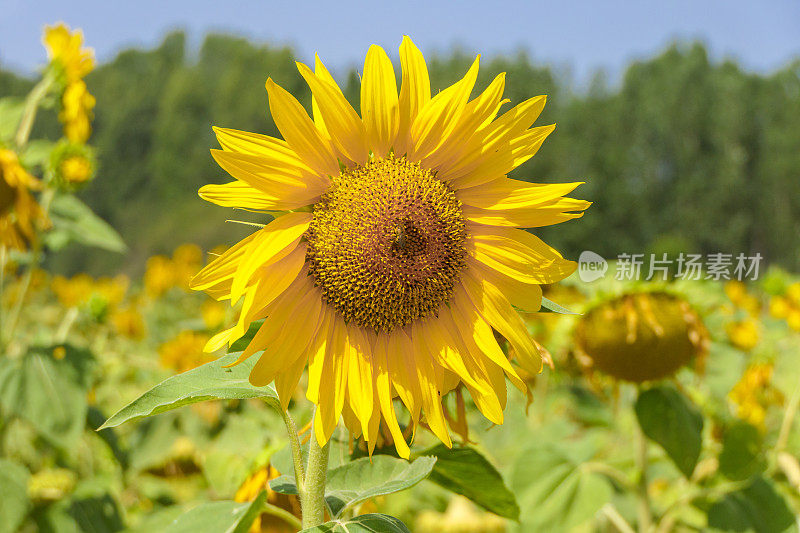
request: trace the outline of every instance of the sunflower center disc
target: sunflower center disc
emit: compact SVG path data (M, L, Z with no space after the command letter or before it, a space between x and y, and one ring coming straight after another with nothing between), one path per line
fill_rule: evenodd
M324 299L341 313L345 320L376 331L389 331L417 319L436 314L439 306L451 297L454 286L465 263L465 226L460 203L451 189L417 164L390 156L344 172L333 179L333 186L314 207L313 219L307 234L309 271L322 291Z

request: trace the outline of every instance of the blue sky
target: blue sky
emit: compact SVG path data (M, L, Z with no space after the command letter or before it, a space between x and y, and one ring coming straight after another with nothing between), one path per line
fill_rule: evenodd
M765 73L781 67L793 57L800 57L800 1L796 0L673 0L513 1L465 0L460 2L410 1L387 2L348 0L319 2L295 1L117 0L0 0L0 65L31 73L45 59L39 36L43 25L60 20L83 29L89 45L94 47L101 62L112 58L118 50L131 46L153 46L171 29L184 28L195 46L207 31L226 31L246 36L256 41L293 45L301 59L308 59L316 51L335 69L360 63L370 43L382 44L394 57L402 35L409 34L425 53L448 50L455 44L468 51L492 55L528 49L535 61L571 69L577 80L585 80L596 68L604 68L616 75L631 60L649 57L677 38L704 40L715 58L734 57L749 69Z

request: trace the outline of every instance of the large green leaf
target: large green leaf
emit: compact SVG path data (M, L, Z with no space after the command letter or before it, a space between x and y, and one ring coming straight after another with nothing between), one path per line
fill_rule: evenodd
M248 377L258 358L252 357L237 366L229 368L222 367L237 360L239 354L229 354L219 359L183 373L169 378L154 387L110 417L99 429L117 426L125 422L154 415L186 405L210 400L229 399L270 398L277 401L277 394L272 387L255 387L249 383Z
M766 461L762 453L763 437L757 428L745 422L739 422L725 429L723 437L723 448L719 457L719 471L731 480L744 480L764 470L766 466Z
M371 460L367 458L361 458L331 470L327 474L325 497L332 511L337 518L345 510L371 498L408 489L427 477L431 472L437 460L433 457L420 457L410 463L404 460L387 456L373 456ZM277 492L288 494L297 494L296 481L293 476L286 475L275 479L270 484L271 488Z
M702 443L703 417L689 399L672 387L661 386L642 391L636 401L635 410L640 427L646 436L661 446L681 472L688 478L694 470L700 454Z
M54 445L64 448L70 448L80 435L85 424L87 408L86 395L90 362L80 358L90 358L89 353L66 347L57 353L65 354L60 360L54 357L54 348L35 347L21 357L14 359L0 358L0 403L4 411L27 421L44 437Z
M263 509L266 503L266 492L262 491L252 502L244 503L229 501L222 501L202 504L181 515L167 527L163 529L163 533L197 533L201 532L238 533L243 533L247 532L255 519Z
M728 494L712 504L708 511L708 526L722 531L754 531L758 533L779 533L784 531L794 523L795 518L784 499L766 479L759 477L744 489Z
M9 460L0 458L0 518L0 533L14 533L24 520L28 512L30 505L27 495L27 487L29 474L25 467Z
M408 529L401 521L394 517L382 514L366 514L347 520L328 522L322 525L310 528L304 529L299 533L410 533Z
M87 206L73 195L63 194L55 197L51 203L50 212L50 218L53 224L53 229L46 234L46 243L50 248L59 249L71 241L115 252L124 252L127 248L121 237L109 224L99 217Z
M490 462L476 450L470 447L454 448L450 449L441 444L423 451L423 454L433 456L437 458L430 480L446 489L458 494L465 496L481 507L498 515L515 520L519 518L519 507L513 493L509 490L500 474Z
M583 467L584 463L592 457L592 450L580 443L567 442L558 444L544 442L533 444L522 453L514 467L511 479L511 485L523 510L518 531L567 531L585 522L597 513L612 498L612 487L605 477Z

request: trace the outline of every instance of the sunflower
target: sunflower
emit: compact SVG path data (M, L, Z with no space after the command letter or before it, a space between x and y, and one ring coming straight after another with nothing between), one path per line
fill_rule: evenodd
M20 164L16 153L8 149L0 148L0 243L7 247L22 250L27 249L30 243L35 240L37 225L46 225L46 218L43 211L33 196L30 191L40 188L40 182L26 171Z
M506 397L505 377L526 393L526 386L497 343L495 330L514 348L516 364L530 372L540 372L543 360L515 308L539 310L542 284L557 282L572 273L577 265L521 227L541 227L580 217L590 203L563 197L580 183L545 185L510 179L505 175L534 155L555 125L531 128L545 105L545 96L534 97L501 114L505 74L498 75L474 100L469 98L477 79L479 55L461 80L432 97L425 58L407 36L400 46L402 81L398 95L394 69L385 51L373 44L366 56L361 87L361 117L350 104L317 56L314 72L304 64L296 64L312 91L313 121L294 97L268 78L266 85L272 117L284 140L237 130L214 128L222 150L212 150L213 157L236 181L200 188L200 197L222 206L275 213L275 219L216 258L192 280L192 287L233 304L243 301L237 325L214 336L205 348L211 352L242 337L254 320L265 319L238 362L262 352L249 377L254 386L274 382L285 409L304 370L308 366L307 398L315 404L314 431L320 446L328 441L341 416L349 430L374 447L381 423L386 425L401 456L410 456L392 400L397 397L410 413L409 428L424 422L445 445L451 443L441 398L463 382L481 412L493 423L502 424Z
M90 48L82 48L84 39L81 30L70 31L70 27L63 23L59 23L53 26L46 26L43 38L43 43L47 51L50 62L58 65L62 69L68 83L72 83L81 79L94 69L94 51Z

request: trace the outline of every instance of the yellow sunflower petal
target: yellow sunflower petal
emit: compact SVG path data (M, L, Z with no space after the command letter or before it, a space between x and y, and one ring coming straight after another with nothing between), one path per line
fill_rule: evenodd
M231 281L238 267L239 262L246 256L248 248L255 238L257 233L254 233L246 237L217 257L212 261L190 280L190 287L194 290L204 290L224 282Z
M388 362L389 339L387 334L382 333L377 336L377 340L373 354L375 365L375 388L381 412L392 437L399 456L407 460L410 455L410 450L400 428L392 400L392 382Z
M462 210L463 215L468 221L483 225L532 228L552 225L582 217L585 210L590 206L591 202L569 198L562 198L527 208L509 209L484 209L465 205Z
M528 334L527 327L500 290L485 280L473 279L473 271L467 271L461 280L472 302L487 322L504 337L508 340L515 350L520 365L528 372L537 373L542 370L542 358L535 344Z
M547 184L533 183L503 177L480 186L457 190L456 195L463 204L475 207L492 210L523 209L543 204L555 200L568 194L585 182Z
M412 423L415 427L419 420L421 405L420 399L421 395L419 384L413 371L415 363L411 340L402 329L396 329L389 338L388 359L388 365L394 387L403 403L411 415Z
M232 302L238 301L248 283L259 268L266 266L280 258L280 254L294 243L295 245L308 228L312 219L312 213L294 212L279 217L257 232L255 237L248 247L247 253L241 260L233 279L231 290L231 298Z
M476 259L491 268L527 283L548 284L557 282L573 273L577 267L576 263L565 259L554 249L529 232L515 228L486 226L472 223L467 224L470 235L467 244L467 251Z
M414 367L421 394L421 401L427 423L431 430L446 446L451 447L452 445L442 407L440 392L442 387L438 385L440 380L437 376L437 370L427 348L424 336L427 333L421 321L417 321L412 324L412 340L414 363Z
M294 152L314 170L323 176L339 174L339 166L329 142L323 138L301 104L288 92L273 82L270 77L265 84L269 97L271 114L276 125L287 142Z
M223 149L228 152L235 152L269 159L288 168L294 168L301 172L318 176L294 151L285 140L280 139L260 134L227 128L213 127L218 141Z
M347 385L350 406L360 423L363 435L367 441L374 437L369 430L369 424L373 409L373 395L372 358L371 349L360 327L350 324L347 329L347 343L349 354Z
M402 82L398 101L399 109L399 120L398 133L394 148L396 154L401 155L406 153L410 149L411 137L411 127L421 110L427 105L431 98L429 75L424 57L420 51L408 36L404 36L400 48L400 57L402 72Z
M496 120L482 127L472 136L461 160L447 168L440 169L439 179L450 181L469 174L484 163L485 159L496 158L498 153L505 154L512 140L517 138L524 134L536 120L543 109L546 102L546 96L537 96L519 104L502 115Z
M332 143L350 159L361 165L366 163L369 153L364 126L359 116L343 95L338 85L330 83L319 78L305 65L298 62L297 67L311 89L321 112L327 131L331 137Z
M461 158L467 146L467 142L477 129L488 120L492 119L496 114L501 102L505 84L505 73L498 74L490 85L476 98L467 104L454 130L436 152L427 158L425 162L429 168L439 169L453 163Z
M284 306L284 309L276 309L267 317L245 352L253 352L263 348L264 351L251 372L250 381L256 386L265 386L277 378L279 373L292 366L305 352L311 338L315 337L319 323L319 317L321 309L321 298L318 290L309 290L301 297L302 292L297 293L298 299ZM266 344L259 337L259 333L271 322L277 323L280 333L272 343ZM299 313L303 314L304 320L296 321L290 327L286 327ZM307 281L305 289L309 288L311 283Z
M393 144L398 132L399 108L396 80L392 64L386 53L380 46L372 45L369 49L365 60L361 90L361 111L368 141L373 152L376 157L384 157Z
M286 203L281 200L267 196L264 192L238 180L224 184L209 184L200 188L199 195L202 199L223 207L230 207L253 211L287 210L301 207L306 204L298 205L290 203Z
M536 312L541 308L542 292L540 285L521 281L517 278L503 273L487 266L472 257L467 256L467 267L475 270L477 274L486 279L501 290L515 307L530 312Z
M473 169L468 174L449 181L450 186L455 189L474 187L501 178L535 155L549 134L555 129L555 124L532 129L512 139L505 145L500 145L495 152L484 156L479 165Z
M313 403L317 404L319 400L319 390L328 342L330 336L329 332L331 325L333 315L333 311L330 307L323 303L321 308L320 323L317 333L311 341L308 350L308 383L306 391L306 398Z
M338 315L333 318L330 330L330 341L326 347L326 355L323 370L324 379L320 381L319 400L315 417L314 428L315 434L319 444L322 445L329 440L342 414L345 404L349 359L347 355L347 326L342 318Z
M411 126L411 134L412 144L409 148L409 155L413 161L420 161L427 157L437 149L448 137L456 126L466 105L477 78L480 57L478 55L466 75L458 82L433 97L421 110Z
M482 352L490 362L498 366L509 378L515 386L521 390L525 390L525 385L511 365L496 340L491 327L480 314L472 302L463 286L455 291L452 302L452 306L458 317L453 323L470 353Z

